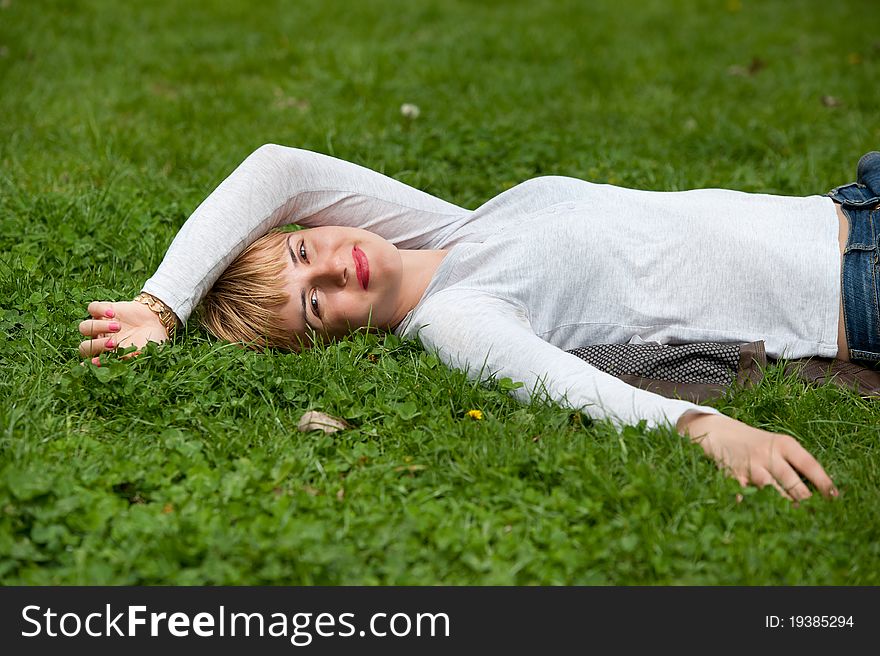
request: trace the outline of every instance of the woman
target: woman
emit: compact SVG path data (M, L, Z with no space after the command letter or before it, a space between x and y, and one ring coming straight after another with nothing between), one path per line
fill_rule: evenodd
M368 326L419 339L448 365L460 367L476 378L507 377L525 384L513 394L524 400L537 393L621 426L645 419L650 428L669 422L744 485L772 486L788 499L800 500L812 495L802 476L827 496L837 496L833 483L819 463L791 437L750 427L711 408L637 389L564 351L590 343L622 343L636 338L673 342L764 340L769 356L792 358L813 356L880 361L880 320L875 303L873 230L880 228L880 153L860 161L860 181L823 196L796 198L711 189L676 192L644 192L555 176L527 180L470 212L360 166L308 151L267 144L248 157L196 210L179 232L157 271L134 302L89 304L92 319L81 323L81 355L90 358L108 349L165 340L206 295L204 321L217 336L296 349L325 337L331 339ZM290 222L312 229L290 233L269 231Z

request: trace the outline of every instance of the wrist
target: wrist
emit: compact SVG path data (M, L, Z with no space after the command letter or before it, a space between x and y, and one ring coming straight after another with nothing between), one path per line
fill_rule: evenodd
M711 424L719 418L724 416L713 413L702 412L695 410L689 410L680 416L676 424L676 429L679 434L683 436L688 436L692 438L704 434L708 429L707 424Z
M134 297L133 301L143 304L153 312L163 327L169 339L173 336L178 324L178 319L172 310L162 301L150 293L142 292Z

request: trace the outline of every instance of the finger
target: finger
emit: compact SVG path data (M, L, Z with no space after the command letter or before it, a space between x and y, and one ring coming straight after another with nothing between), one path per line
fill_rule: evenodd
M83 335L89 337L96 337L103 334L118 332L121 328L121 324L117 321L107 320L87 319L79 323L79 332Z
M792 466L816 486L824 496L837 496L837 491L832 480L817 460L797 441L793 440L790 444L783 445L782 450L784 456Z
M771 473L786 492L792 497L797 500L803 500L809 498L812 494L806 484L800 477L796 471L785 461L780 460L772 464Z
M81 357L85 358L97 355L107 350L115 349L118 345L114 338L100 338L98 339L86 340L80 343L79 350Z
M108 302L102 302L94 301L88 304L88 312L93 318L98 319L105 317L113 318L115 314L112 308L112 303Z
M762 468L751 471L751 480L757 487L762 488L771 485L784 497L793 501L793 497L784 489L780 485L772 474L765 469Z
M740 483L741 487L745 488L749 486L748 476L743 474L730 474ZM743 494L737 493L735 497L737 503L741 503L744 498Z
M82 358L88 358L101 353L106 349L106 339L94 339L92 340L86 340L80 343L78 349L79 353Z

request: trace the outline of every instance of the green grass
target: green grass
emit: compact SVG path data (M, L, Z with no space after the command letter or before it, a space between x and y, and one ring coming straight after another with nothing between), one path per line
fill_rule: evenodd
M179 225L220 180L261 143L274 142L317 150L374 168L468 208L533 175L560 174L658 191L713 186L783 194L814 194L852 179L858 155L880 147L880 32L880 7L871 2L817 0L795 2L624 0L609 2L262 2L137 3L3 0L0 13L0 398L0 581L11 584L880 584L880 405L834 387L808 388L771 366L762 384L711 404L751 425L796 436L823 464L843 492L835 503L815 497L795 508L769 487L734 500L739 486L670 429L614 428L542 403L520 407L502 389L475 386L415 346L390 338L362 336L307 355L251 353L212 341L192 325L178 342L124 364L111 356L102 368L78 366L76 326L91 299L129 299L155 268ZM297 420L309 408L346 418L354 428L332 436L296 431ZM421 116L407 121L398 110L405 101L419 105ZM483 410L482 422L467 418L469 409Z

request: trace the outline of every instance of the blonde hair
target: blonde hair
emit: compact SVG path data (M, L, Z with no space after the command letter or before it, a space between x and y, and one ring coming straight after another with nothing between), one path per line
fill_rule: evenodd
M284 288L284 274L286 253L286 238L289 233L275 229L249 245L223 273L202 301L198 313L200 322L214 336L223 340L242 343L251 348L258 349L269 347L298 351L300 345L282 324L278 311L288 302L290 295Z

